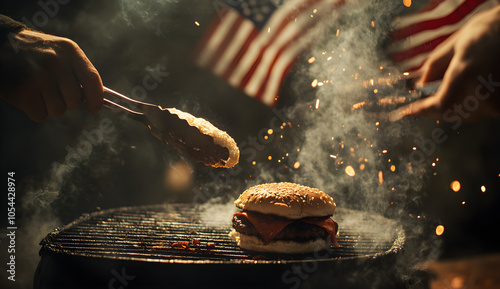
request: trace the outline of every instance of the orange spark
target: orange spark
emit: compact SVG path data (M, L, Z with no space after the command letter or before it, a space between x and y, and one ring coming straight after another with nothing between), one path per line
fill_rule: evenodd
M437 226L435 231L437 236L441 236L444 232L444 227L443 225L439 225Z
M346 174L351 177L354 177L355 175L355 171L353 167L349 165L349 167L348 165L345 169Z
M453 191L457 192L461 189L461 185L460 182L455 180L456 181L451 182L450 186Z

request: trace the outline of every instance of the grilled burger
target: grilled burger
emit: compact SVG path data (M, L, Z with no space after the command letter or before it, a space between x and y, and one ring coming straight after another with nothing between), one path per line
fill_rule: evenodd
M320 190L292 183L270 183L252 187L242 193L238 199L234 202L236 206L243 210L232 215L233 229L229 234L238 244L241 248L254 251L293 254L310 252L327 248L338 245L335 237L339 226L331 218L335 211L336 205L331 197Z

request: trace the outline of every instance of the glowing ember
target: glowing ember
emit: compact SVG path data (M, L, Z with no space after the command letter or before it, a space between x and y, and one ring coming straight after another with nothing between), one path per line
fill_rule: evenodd
M355 110L360 108L364 106L365 104L364 100L363 102L358 102L360 103L353 104L352 109L353 110Z
M391 165L391 168L390 168L393 173L396 169L395 165Z
M483 186L481 186L481 190L484 194L486 192L486 188L483 184Z
M387 150L383 150L382 153L384 153L384 154L388 152Z
M315 105L315 109L318 109L319 107L320 100L318 99L317 98Z
M256 161L252 161L252 165L256 165Z
M296 161L298 162L295 162L293 166L295 168L293 169L298 169L300 166L300 162Z
M403 5L407 7L410 7L412 3L412 1L410 0L403 0Z
M314 79L311 84L311 85L314 89L317 85L318 83L318 80L316 79Z
M336 33L336 37L340 36L339 35L340 29L337 29Z
M465 205L467 203L464 201L463 200L462 205Z
M371 27L374 28L375 26L375 21L371 21Z
M268 129L267 133L270 135L273 134L273 130L272 129Z
M437 236L441 236L444 232L444 227L443 225L439 225L437 226L435 231Z
M461 185L460 182L455 180L456 181L451 182L450 187L453 191L457 192L461 189Z
M312 63L317 59L314 57L312 57L308 59L308 63Z
M382 185L383 183L383 172L381 171L378 172L379 184Z
M268 156L268 160L272 160L272 156Z
M353 167L351 166L347 166L345 169L346 174L351 177L354 177L355 175L355 171Z
M197 21L193 22L196 24L194 25L200 26L200 23Z
M329 156L334 159L338 156L335 155L331 155Z
M364 170L365 168L365 164L361 164L360 166L360 170Z
M409 72L404 72L403 75L405 76L409 76Z
M452 278L450 284L451 288L465 288L468 286L464 286L465 284L465 278L464 278L461 276L456 276Z
M165 176L165 184L170 188L178 192L185 190L190 187L193 181L193 169L189 163L184 161L179 161L172 164L167 168Z

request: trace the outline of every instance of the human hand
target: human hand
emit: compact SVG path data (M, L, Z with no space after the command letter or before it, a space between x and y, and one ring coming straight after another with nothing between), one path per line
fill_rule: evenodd
M85 101L89 113L98 113L103 104L103 85L99 73L76 43L72 40L35 31L24 29L12 36L11 41L7 41L0 51L0 61L1 65L0 72L0 95L9 103L25 112L30 119L37 122L41 122L47 117L56 117L68 110L76 109Z
M416 74L420 76L417 81L417 85L442 79L439 90L433 95L400 108L390 114L390 120L395 121L407 115L420 115L439 118L449 121L456 119L473 120L487 116L500 117L500 4L494 8L476 15L462 27L434 50Z

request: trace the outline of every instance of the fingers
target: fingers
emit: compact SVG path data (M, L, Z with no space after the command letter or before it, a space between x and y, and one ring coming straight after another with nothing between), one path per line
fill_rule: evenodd
M70 54L71 60L70 60L73 72L81 86L83 90L84 99L87 103L87 109L89 113L98 113L102 107L103 101L103 86L102 81L99 74L95 68L89 60L81 49L73 42L74 48L74 53Z
M450 109L453 109L455 104L459 104L470 89L470 79L467 65L461 62L457 56L449 62L449 66L444 75L439 90L433 95L423 99L414 102L408 105L398 109L390 113L389 118L392 121L397 121L407 116L418 115L434 118L442 118L446 111Z
M63 99L56 81L51 77L47 74L45 74L38 79L38 85L41 96L45 105L46 113L47 111L47 116L51 117L55 117L59 116L64 113L66 109L66 105Z
M23 110L30 119L36 122L41 122L46 119L48 115L44 101L37 87L33 86L28 86L30 87L25 87L19 90L19 97L15 99L16 100L10 103L19 109Z
M417 82L424 83L436 80L441 79L446 71L452 58L453 58L454 54L455 35L453 35L443 43L434 49L434 50L429 57L425 62L419 72L421 74L420 78Z
M76 78L69 64L65 62L64 66L59 68L55 73L60 92L64 101L65 105L68 110L72 110L77 108L83 103L84 99L82 88Z
M16 85L10 89L13 95L6 100L27 113L29 117L36 121L40 121L47 117L55 117L61 115L66 109L71 110L77 108L86 100L87 110L91 113L98 113L103 104L103 85L98 72L76 43L68 39L29 30L23 30L16 34L16 42L29 44L22 47L21 57L17 61L27 67L25 73L20 74L20 79L25 78L22 85Z
M391 122L399 121L403 118L409 116L420 115L424 115L430 117L440 117L442 116L441 112L439 108L439 100L436 96L432 96L422 99L421 99L407 105L397 109L389 113L388 117Z

